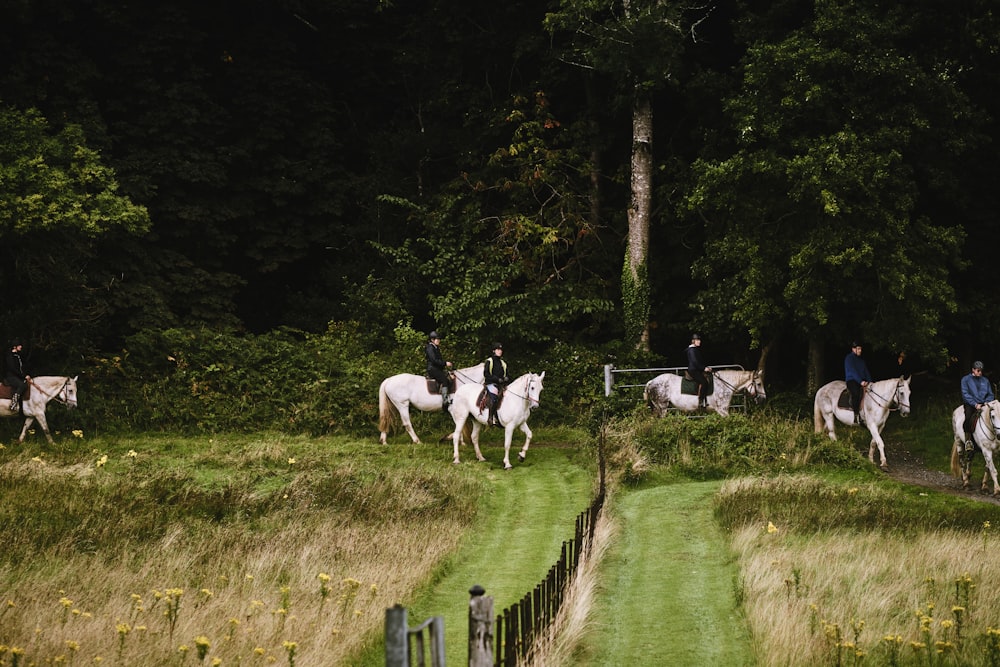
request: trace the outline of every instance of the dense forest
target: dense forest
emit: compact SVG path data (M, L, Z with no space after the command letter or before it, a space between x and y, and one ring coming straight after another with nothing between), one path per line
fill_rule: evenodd
M670 1L284 0L131 3L114 0L0 0L0 335L24 337L38 359L53 364L112 353L160 330L205 330L257 337L273 331L319 334L348 322L359 338L357 354L379 354L399 345L399 330L438 331L476 356L493 338L514 342L514 354L542 357L558 346L592 350L635 350L635 359L678 364L692 330L702 332L710 360L753 365L766 352L770 377L801 386L828 378L855 337L865 340L873 366L905 350L926 369L966 368L973 357L1000 365L1000 304L991 285L993 251L1000 234L994 166L1000 117L1000 18L992 2L801 0L750 0L690 5Z

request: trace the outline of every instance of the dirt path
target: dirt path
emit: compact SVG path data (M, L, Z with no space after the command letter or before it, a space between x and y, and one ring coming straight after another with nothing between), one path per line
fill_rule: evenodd
M600 568L602 585L596 601L596 629L587 642L585 665L610 667L659 665L684 666L725 665L734 667L753 664L747 633L735 599L734 581L738 575L723 534L713 521L711 500L721 482L691 482L622 493L617 499L614 514L619 525L617 538Z
M953 495L996 504L1000 504L1000 499L979 491L984 467L982 455L978 453L973 462L969 489L963 489L961 479L940 471L927 468L921 458L905 449L894 451L890 462L889 477L897 481L927 488Z

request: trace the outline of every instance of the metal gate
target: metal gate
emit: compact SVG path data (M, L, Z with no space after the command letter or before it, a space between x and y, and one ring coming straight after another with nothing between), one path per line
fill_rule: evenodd
M606 364L604 370L605 397L609 397L614 390L632 390L636 388L644 388L647 382L660 374L671 373L682 377L688 367L645 368L636 368L618 369L612 364ZM745 411L747 406L745 392L739 392L733 396L729 411ZM743 366L736 364L728 364L724 365L711 365L712 370L746 370ZM704 417L708 414L688 414L692 417ZM667 411L680 411L676 408L671 406Z

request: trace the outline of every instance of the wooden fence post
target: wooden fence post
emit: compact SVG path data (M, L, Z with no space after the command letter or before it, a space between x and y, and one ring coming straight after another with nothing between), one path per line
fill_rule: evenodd
M407 613L405 608L398 604L393 607L386 609L385 618L385 661L386 667L409 667L408 632L408 626Z
M493 601L493 597L484 596L485 591L480 585L474 585L469 591L470 595L469 612L469 646L468 663L469 667L492 667L494 663L493 658Z

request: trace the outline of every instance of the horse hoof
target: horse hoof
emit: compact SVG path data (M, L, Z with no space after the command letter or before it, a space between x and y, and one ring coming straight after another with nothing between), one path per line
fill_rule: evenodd
M505 464L504 469L507 470L512 470L513 468L513 466L509 464Z
M453 461L453 465L457 465L460 464L460 461L457 459Z
M525 460L525 455L523 454L518 454L518 458L519 462L523 463Z
M481 457L477 459L480 462L484 462L486 461L485 457Z
M884 463L880 465L881 470L884 472L888 472L889 470L889 468L887 464Z

